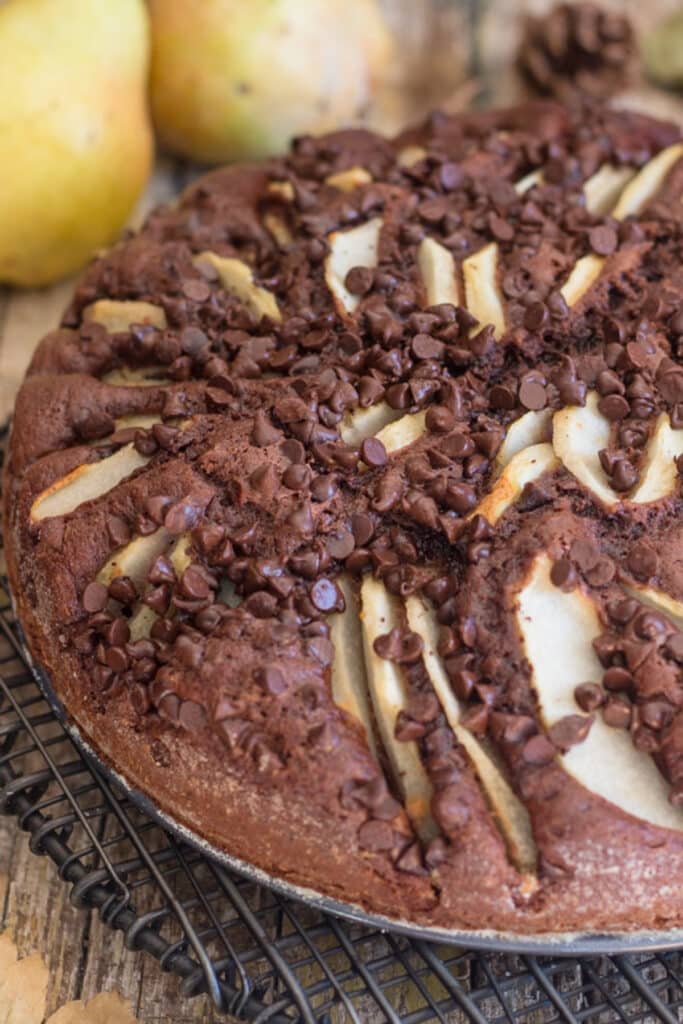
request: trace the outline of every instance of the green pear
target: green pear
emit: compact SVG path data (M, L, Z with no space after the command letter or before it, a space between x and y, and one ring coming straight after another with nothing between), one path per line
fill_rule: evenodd
M159 138L170 150L203 162L256 158L283 151L293 136L305 132L320 133L365 118L376 88L393 60L393 44L376 0L200 0L148 0L152 21L151 95L153 115Z
M149 39L147 12L142 0L8 0L0 5L0 164L3 176L0 191L0 281L23 286L40 286L78 269L96 249L111 242L122 228L149 176L154 144L146 104Z

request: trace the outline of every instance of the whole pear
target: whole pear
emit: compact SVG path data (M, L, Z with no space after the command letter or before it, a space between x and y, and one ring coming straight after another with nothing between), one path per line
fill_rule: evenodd
M283 151L294 134L320 132L362 120L372 102L375 86L387 73L393 57L393 40L375 0L149 0L152 23L151 93L153 116L159 138L169 149L205 163L259 157Z
M37 287L77 269L98 248L113 240L124 224L149 175L154 145L146 105L149 39L147 15L143 0L5 0L0 6L0 282Z

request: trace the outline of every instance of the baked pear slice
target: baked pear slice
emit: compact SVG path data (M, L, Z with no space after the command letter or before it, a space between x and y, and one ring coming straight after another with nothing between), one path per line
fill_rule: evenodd
M552 409L546 409L529 411L510 424L502 444L496 456L495 463L496 468L499 472L506 467L514 456L524 449L550 440L552 432Z
M621 499L609 484L602 468L598 453L609 445L611 431L609 422L598 410L598 396L596 392L589 392L584 406L568 406L556 412L553 418L553 447L558 457L570 473L607 508L613 508Z
M377 753L363 652L363 639L361 627L359 596L351 580L345 576L339 576L336 581L344 597L345 610L329 617L334 654L331 683L333 699L336 705L355 718L363 727L369 748L377 761Z
M417 163L428 155L428 151L424 147L417 145L407 145L399 151L397 158L397 163L400 167L407 168Z
M580 589L566 592L554 586L550 577L552 565L550 557L544 553L537 556L517 596L516 618L526 656L531 668L531 681L537 696L541 720L547 729L566 716L582 714L574 699L574 691L579 684L589 681L600 682L603 670L593 648L593 641L603 630L595 605L588 595ZM668 787L649 754L634 748L629 732L606 725L600 716L596 716L584 740L557 756L564 769L588 790L636 818L660 827L678 830L683 829L683 813L668 802Z
M633 168L626 166L619 167L609 164L603 164L595 174L585 181L583 188L587 211L595 215L604 215L614 208L624 188L636 173Z
M388 454L399 450L415 442L424 434L426 427L426 414L423 410L415 413L407 414L383 427L375 436L382 442Z
M677 629L683 630L683 602L656 588L641 584L633 584L623 585L625 590L629 595L663 615L670 620Z
M639 213L654 197L661 187L667 175L677 161L683 157L683 143L676 143L663 150L648 162L632 179L622 192L611 215L617 219L622 219Z
M345 280L349 270L355 267L365 267L372 268L377 267L379 238L383 222L382 218L376 217L354 228L332 232L328 237L330 251L325 261L325 281L332 295L339 312L343 315L352 314L359 305L360 297L351 293L346 287Z
M111 333L127 332L133 324L148 324L162 330L168 326L164 308L145 301L101 299L85 307L83 311L83 320L87 322L95 322L101 324Z
M491 490L470 514L469 518L475 515L481 515L493 526L511 505L516 502L527 484L537 479L543 474L556 468L558 461L552 445L548 443L541 443L523 449L515 454L497 478Z
M332 174L325 178L325 183L338 189L344 192L350 192L357 188L371 183L373 179L369 171L361 166L354 166L345 170Z
M257 319L267 317L276 322L280 322L282 318L275 296L269 291L255 284L251 267L243 261L232 257L224 257L207 250L198 255L194 261L196 265L209 264L217 272L223 288L242 302Z
M358 408L346 412L340 425L340 434L343 441L352 446L357 446L367 437L374 436L388 424L404 416L403 410L392 409L385 401L380 401L366 408Z
M505 318L503 304L497 281L498 247L496 243L491 243L464 260L462 266L467 310L479 321L480 326L493 325L495 337L500 338L505 330Z
M189 533L181 534L168 550L172 537L166 529L162 528L146 538L136 538L132 545L139 541L157 539L156 545L150 545L144 553L148 560L144 574L139 584L139 590L144 589L147 575L157 557L167 551L169 559L179 578L192 561L188 551L192 541ZM158 617L157 613L149 606L141 602L128 622L132 640L137 640L149 637L154 623Z
M641 471L640 482L630 496L631 501L639 504L656 501L673 494L677 490L678 473L675 461L676 457L683 454L683 429L672 429L669 416L663 412L659 417L648 446L645 461Z
M456 265L453 255L447 248L433 239L428 237L423 239L418 248L417 255L418 268L424 288L427 306L437 305L445 303L457 306L462 304Z
M427 842L439 833L431 813L432 786L421 759L418 744L414 741L401 741L396 739L395 730L398 713L407 709L408 696L400 668L394 663L379 656L374 649L374 641L399 625L400 619L395 600L380 581L366 574L361 584L361 623L364 654L371 700L381 739L389 761L395 785L403 800L407 814L421 840Z
M86 502L93 500L109 492L123 480L145 465L150 457L141 455L132 444L126 445L110 456L99 461L78 466L65 476L53 482L36 498L31 507L31 520L35 522L50 517L67 515Z
M573 306L578 303L584 294L590 289L601 273L605 262L603 257L591 253L580 258L573 267L567 279L559 291L569 307Z
M514 184L514 188L518 195L523 195L533 187L543 183L544 179L543 173L541 169L537 169L530 172Z
M101 382L111 386L144 387L162 386L171 383L170 379L166 374L167 368L159 365L133 368L129 367L121 367L106 373L101 378Z
M275 212L269 211L264 214L262 218L265 227L280 247L284 249L288 247L293 241L293 237L285 220Z
M116 578L122 576L129 577L139 590L145 585L149 572L156 559L168 549L173 537L165 528L161 527L153 533L143 536L136 536L125 546L116 550L98 572L97 581L107 586Z
M421 637L424 645L423 654L424 664L444 713L457 740L465 749L478 777L481 787L503 837L513 864L523 874L532 875L536 872L537 853L527 809L514 792L501 769L483 742L461 724L461 706L454 693L437 651L439 627L433 611L420 597L411 594L406 600L407 621L410 629Z

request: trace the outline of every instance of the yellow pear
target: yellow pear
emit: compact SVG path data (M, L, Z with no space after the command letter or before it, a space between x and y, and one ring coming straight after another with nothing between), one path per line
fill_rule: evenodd
M159 138L168 148L196 160L208 162L261 157L284 150L294 134L323 132L363 119L369 108L377 85L387 72L393 55L392 39L375 0L152 0L148 0L152 21L152 55L151 94L153 115Z
M8 0L0 5L0 164L3 173L0 191L0 282L32 286L45 284L77 269L97 248L112 242L125 222L149 175L153 144L146 103L149 39L147 14L143 0Z

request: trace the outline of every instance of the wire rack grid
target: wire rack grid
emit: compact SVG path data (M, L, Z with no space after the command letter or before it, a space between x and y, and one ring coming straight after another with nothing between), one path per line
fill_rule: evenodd
M283 1024L287 1022L420 1024L425 1021L524 1024L567 1022L648 1024L657 1021L678 1024L683 1020L683 950L590 958L528 956L466 950L427 942L345 921L283 896L231 872L160 827L109 780L72 741L46 701L23 654L6 580L0 537L0 812L14 818L29 835L32 852L52 859L76 906L98 911L105 924L124 933L127 947L154 956L162 968L182 978L181 990L188 999L207 993L217 1012L245 1020Z

